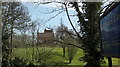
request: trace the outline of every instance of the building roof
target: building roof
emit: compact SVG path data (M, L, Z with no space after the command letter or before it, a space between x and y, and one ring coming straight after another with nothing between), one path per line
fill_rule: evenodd
M47 29L49 30L45 29L44 32L53 32L53 29L49 29L51 30Z

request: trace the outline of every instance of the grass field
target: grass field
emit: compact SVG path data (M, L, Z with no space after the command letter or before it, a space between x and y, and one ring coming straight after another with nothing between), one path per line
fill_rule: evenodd
M84 55L83 54L83 53L81 49L78 49L76 54L73 60L72 59L72 63L69 64L68 57L67 59L67 54L66 52L66 57L63 57L62 54L62 48L58 47L40 47L39 46L38 51L43 51L44 48L44 51L49 53L50 54L51 54L50 58L49 58L44 55L41 57L45 57L48 58L47 61L47 63L51 64L51 65L56 63L60 63L59 64L63 62L67 64L68 65L83 65L84 67L85 63L82 63L84 62L77 60ZM11 57L19 57L30 60L32 59L32 48L26 48L28 49L24 48L14 48L13 52ZM119 65L119 63L120 59L114 58L112 58L113 65ZM107 58L105 58L106 63L104 64L100 64L103 65L108 65ZM36 55L37 50L36 52L36 48L33 50L35 50L34 52ZM53 50L50 52L48 51Z

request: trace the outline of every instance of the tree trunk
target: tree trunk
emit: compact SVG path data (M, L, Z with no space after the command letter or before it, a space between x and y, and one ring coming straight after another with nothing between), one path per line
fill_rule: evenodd
M32 56L32 60L34 60L34 33L32 33L32 40L33 38L32 44L33 52Z
M9 35L5 30L6 23L5 22L2 28L2 67L8 67L9 65L9 58L10 54L9 41Z
M69 63L73 62L71 61L73 60L69 59Z
M65 57L65 47L63 47L63 57Z

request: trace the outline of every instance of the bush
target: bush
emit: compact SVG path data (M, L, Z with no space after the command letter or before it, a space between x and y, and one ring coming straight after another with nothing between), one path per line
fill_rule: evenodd
M14 59L10 61L10 66L13 67L26 67L27 65L26 60L20 59L22 58L15 57Z
M69 63L71 63L74 57L77 52L77 48L73 46L69 45L67 48L68 60L69 58Z

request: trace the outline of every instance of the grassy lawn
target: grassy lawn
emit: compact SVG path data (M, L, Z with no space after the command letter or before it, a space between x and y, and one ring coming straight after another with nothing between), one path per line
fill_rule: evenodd
M120 67L120 59L116 58L112 58L112 63L113 67ZM104 61L105 59L106 63L101 65L105 66L107 65L108 67L108 60L105 56Z
M42 50L43 48L46 53L48 50L48 54L50 50L53 50L49 53L51 53L51 55L49 59L46 61L50 64L52 64L50 65L57 63L55 64L59 63L59 64L63 62L66 63L67 63L67 65L85 65L85 63L82 63L84 62L77 60L84 55L83 54L83 53L81 49L78 49L76 54L73 60L72 59L72 63L68 64L69 63L67 56L67 51L66 53L66 57L62 57L62 52L63 54L62 49L63 48L57 47L40 47L38 48L39 52L44 50ZM26 48L28 49L24 48L14 48L13 52L11 57L19 57L30 60L32 59L32 48ZM112 58L113 65L119 65L120 63L119 64L120 59L114 58ZM107 58L103 59L107 62L104 64L101 65L108 65L108 63ZM36 49L37 51L36 47L34 53L38 52L36 51ZM47 56L42 56L45 57Z

